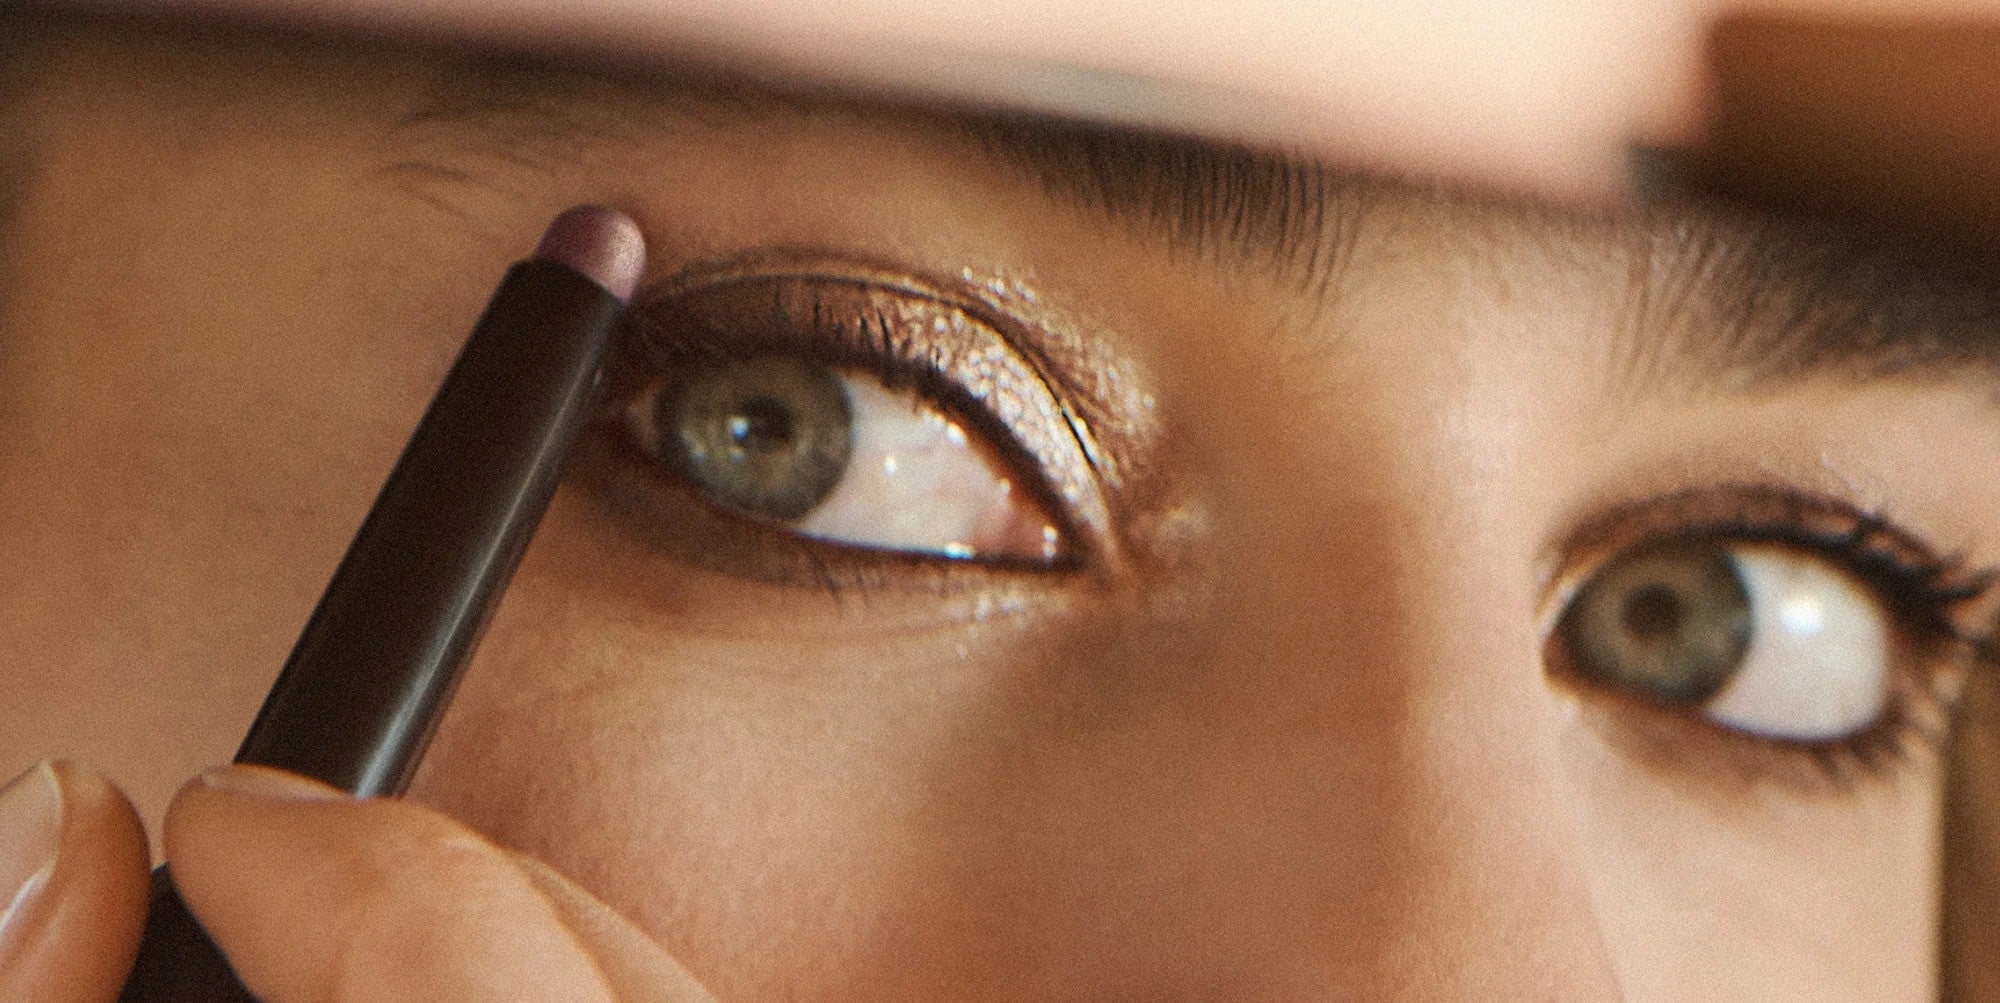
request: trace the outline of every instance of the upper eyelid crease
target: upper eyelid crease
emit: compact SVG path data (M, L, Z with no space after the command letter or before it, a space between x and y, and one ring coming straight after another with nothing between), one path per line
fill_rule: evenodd
M1142 422L1144 390L1129 375L1111 390L1083 376L1125 369L1101 343L1082 334L1033 297L996 295L997 281L976 282L968 272L955 281L919 276L893 266L861 260L847 254L779 247L695 263L643 288L634 303L641 306L697 288L736 282L794 279L887 289L968 314L997 334L1006 349L1025 364L1051 395L1077 445L1099 479L1115 489L1124 481L1146 429Z

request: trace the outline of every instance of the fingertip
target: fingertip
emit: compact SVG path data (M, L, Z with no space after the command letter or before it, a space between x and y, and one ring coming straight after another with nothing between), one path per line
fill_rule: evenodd
M48 767L63 791L66 826L84 825L92 832L114 841L123 848L146 854L143 824L133 803L121 788L98 772L86 766L67 759L49 761Z
M108 884L105 889L128 893L135 912L143 907L151 859L145 831L136 807L123 790L95 770L68 760L55 760L48 765L62 791L64 820L61 853L56 871L59 878L76 876L64 873L67 867L112 873L131 880Z
M165 834L168 857L184 901L253 993L273 998L327 994L358 998L490 998L498 994L539 998L602 998L602 976L544 899L504 853L465 827L427 808L394 799L357 799L287 774L231 766L185 784L169 809Z
M60 815L58 843L54 863L42 884L9 922L5 957L0 959L0 998L43 998L53 985L78 998L109 998L115 995L135 954L143 927L150 856L138 813L122 790L93 770L71 761L56 761L39 768L55 783Z
M246 811L253 811L289 802L317 802L352 801L351 795L317 780L275 768L250 764L225 764L202 772L184 783L170 802L163 825L163 838L169 859L175 858L174 844L184 838L190 825L203 824L220 816L224 818Z

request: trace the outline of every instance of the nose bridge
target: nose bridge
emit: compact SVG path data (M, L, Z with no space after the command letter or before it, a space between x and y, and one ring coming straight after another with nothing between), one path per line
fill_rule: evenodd
M1602 998L1616 995L1615 979L1592 905L1584 862L1556 747L1554 708L1540 676L1529 611L1462 583L1405 591L1396 615L1408 623L1375 646L1371 659L1378 668L1410 679L1386 727L1385 762L1402 781L1402 798L1380 818L1378 838L1407 854L1406 866L1392 866L1383 892L1393 928L1404 933L1398 952L1381 960L1423 984L1453 985L1471 995L1525 994L1551 998Z
M1315 902L1297 904L1309 919L1300 925L1331 965L1324 973L1334 989L1375 995L1412 987L1464 997L1607 998L1619 995L1589 897L1556 748L1556 707L1542 678L1528 547L1507 539L1495 520L1467 510L1450 511L1449 493L1384 491L1340 511L1341 533L1283 532L1286 552L1256 597L1238 600L1232 649L1258 654L1236 664L1266 677L1238 690L1260 706L1239 707L1245 717L1281 722L1287 776L1319 778L1315 804L1301 809L1319 859L1293 863L1316 871Z

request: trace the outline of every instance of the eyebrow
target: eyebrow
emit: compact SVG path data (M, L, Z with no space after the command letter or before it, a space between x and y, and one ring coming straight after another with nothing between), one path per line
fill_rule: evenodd
M1628 379L1742 390L1821 374L1868 381L1914 374L1991 377L2000 373L2000 252L1989 246L1700 206L1658 204L1627 217L1631 283L1614 354ZM1246 263L1298 281L1310 297L1332 298L1375 194L1388 184L1303 158L1115 126L993 115L914 112L918 119L942 125L999 166L1024 174L1055 201L1166 239L1168 245L1219 263ZM548 171L566 161L578 143L632 140L663 125L824 109L824 101L707 81L646 89L645 113L633 110L633 83L506 59L465 64L440 83L436 98L404 118L404 128L445 126L453 147L502 163ZM451 181L449 159L419 157L391 165L416 189L433 174Z
M1672 378L1683 384L1744 390L1823 374L1868 381L1911 375L1968 376L1987 382L2000 395L2000 248L1934 232L1859 228L1841 221L1687 202L1655 202L1623 216L1595 217L1598 224L1625 228L1632 271L1616 353L1642 385ZM963 127L987 153L1035 178L1051 197L1165 234L1171 242L1211 255L1244 257L1305 278L1319 297L1339 295L1335 283L1370 204L1370 194L1398 182L1366 178L1311 162L1193 139L1079 124L968 118ZM1532 214L1527 205L1494 197L1484 201ZM1524 223L1532 238L1545 228Z
M1644 360L1626 376L1714 384L1741 390L1824 375L1859 382L1907 376L1969 377L2000 392L2000 253L1993 246L1933 233L1864 229L1831 219L1670 205L1642 213L1631 250L1635 272L1622 348L1627 359Z
M1837 221L1691 203L1657 202L1621 218L1600 217L1599 224L1627 228L1631 281L1614 355L1641 386L1673 378L1682 384L1743 390L1825 374L1866 381L1909 375L2000 376L2000 249L1934 233L1860 229ZM986 153L1034 178L1051 197L1166 235L1171 242L1213 256L1247 258L1304 278L1316 295L1330 298L1370 203L1370 194L1396 182L1365 178L1316 163L1204 141L1101 126L970 117L961 126Z
M1314 161L1207 141L1112 126L996 116L967 116L956 120L957 128L988 156L1031 177L1054 199L1125 222L1213 260L1243 259L1298 278L1319 295L1331 295L1361 225L1372 189L1354 175Z

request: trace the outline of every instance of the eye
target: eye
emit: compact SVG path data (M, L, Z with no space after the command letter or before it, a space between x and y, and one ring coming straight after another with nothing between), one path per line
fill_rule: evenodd
M615 516L672 559L749 579L830 590L903 588L948 593L1009 575L1112 566L1119 548L1103 488L1110 481L1091 432L1091 415L1074 402L1095 400L1072 373L1097 374L1062 364L1075 332L1036 326L965 289L866 264L792 252L754 252L735 259L696 265L641 292L626 315L627 335L606 369L600 419L580 444L569 471Z
M692 358L633 398L624 420L638 446L714 506L811 537L854 546L957 558L1049 563L1061 555L1062 533L1040 503L1015 487L1014 476L965 426L913 389L892 389L875 376L798 357L766 353L740 359L714 355Z
M1689 489L1614 507L1571 533L1561 552L1573 556L1556 594L1563 597L1544 649L1549 677L1582 699L1583 719L1599 737L1636 763L1709 789L1737 781L1789 788L1799 796L1841 795L1858 779L1895 780L1899 763L1936 764L1948 738L1955 695L1970 671L1994 663L1995 569L1968 567L1959 556L1947 557L1904 527L1838 499L1762 483Z
M1721 726L1780 741L1808 743L1832 741L1870 728L1883 712L1891 691L1895 635L1890 612L1867 585L1823 557L1779 544L1696 537L1638 546L1610 560L1577 590L1557 627L1574 671L1588 681L1658 703L1693 710Z

